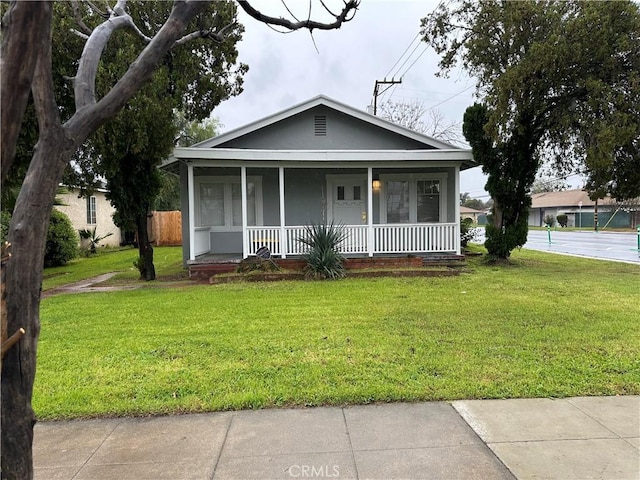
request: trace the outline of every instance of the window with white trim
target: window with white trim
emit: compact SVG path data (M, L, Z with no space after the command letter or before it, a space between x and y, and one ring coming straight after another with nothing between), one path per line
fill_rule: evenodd
M416 203L417 223L429 223L438 222L440 218L440 180L416 180Z
M86 198L87 214L87 224L91 225L95 225L97 222L96 196L91 196Z
M437 223L446 218L446 184L447 176L445 172L441 174L403 174L381 175L382 186L381 199L381 223L395 224L400 223Z
M239 177L196 177L196 226L210 227L214 230L240 231L242 227L242 185ZM262 224L262 200L261 177L247 177L247 226L253 226Z

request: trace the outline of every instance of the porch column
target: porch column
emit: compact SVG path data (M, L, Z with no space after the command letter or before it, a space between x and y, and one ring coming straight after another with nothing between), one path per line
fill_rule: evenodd
M367 227L367 248L368 256L372 258L374 251L374 245L373 222L373 188L372 184L373 180L372 167L368 167L367 172Z
M280 243L281 257L286 259L287 246L287 242L285 224L285 204L284 183L285 179L284 174L284 167L279 167L279 200L280 222Z
M454 220L456 225L455 232L456 240L456 254L459 255L461 254L460 236L460 166L455 166L454 174L455 182L455 201L454 199L455 206L454 210L455 214Z
M241 199L242 221L242 233L243 255L243 259L247 257L249 248L248 237L247 230L246 230L248 221L247 210L247 181L246 166L241 166Z
M188 218L189 240L189 260L195 260L195 204L194 175L193 166L190 162L187 164L188 172Z

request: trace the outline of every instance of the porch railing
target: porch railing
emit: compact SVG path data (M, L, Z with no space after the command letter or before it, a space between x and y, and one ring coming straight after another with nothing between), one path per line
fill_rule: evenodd
M459 241L458 227L457 223L438 223L436 224L379 224L373 225L373 253L393 254L398 253L446 252L455 252ZM273 255L281 256L300 255L305 253L307 246L298 240L306 231L304 226L268 227L247 227L248 245L248 255L255 255L260 246L267 246ZM344 254L368 254L368 226L364 225L346 225L347 238L340 244L339 251Z
M210 239L210 227L195 227L195 250L194 255L199 255L204 254L209 252L211 248Z

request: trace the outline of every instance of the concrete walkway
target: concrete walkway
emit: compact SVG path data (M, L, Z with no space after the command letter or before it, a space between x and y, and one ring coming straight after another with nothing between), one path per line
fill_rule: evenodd
M41 422L35 427L34 458L37 479L290 479L294 478L385 479L640 479L640 396L588 397L562 399L534 399L382 404L363 406L247 411L147 418L106 419L63 422Z

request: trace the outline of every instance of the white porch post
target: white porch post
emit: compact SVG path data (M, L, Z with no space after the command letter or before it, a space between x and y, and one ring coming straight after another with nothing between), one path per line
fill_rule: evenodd
M454 176L455 190L455 198L454 202L455 206L454 210L455 212L455 216L454 221L456 225L455 231L456 239L456 254L459 255L461 254L460 236L460 166L455 166Z
M195 260L195 210L195 189L193 165L189 163L187 164L188 172L188 210L189 208L188 217L189 239L189 260Z
M249 247L248 242L247 225L248 221L247 208L247 181L246 166L241 166L241 193L242 215L242 234L243 254L243 258L247 258Z
M372 167L368 167L367 172L367 227L367 248L368 256L372 258L374 251L373 219L373 185L372 187L373 180Z
M284 174L284 167L279 167L279 193L280 227L280 243L281 257L286 258L287 247L288 249L287 242L285 224L285 202L284 183L285 179Z

